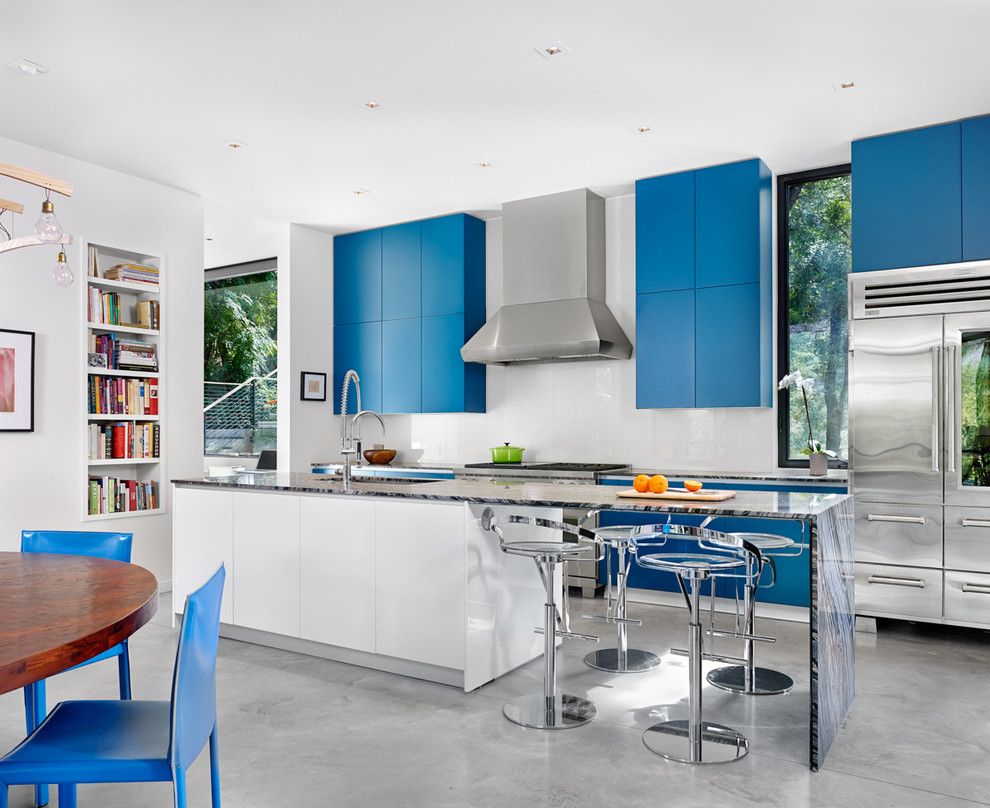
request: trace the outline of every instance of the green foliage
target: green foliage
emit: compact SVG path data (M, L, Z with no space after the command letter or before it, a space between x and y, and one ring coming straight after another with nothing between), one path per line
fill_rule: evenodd
M845 459L848 453L847 416L847 277L851 264L851 183L848 174L790 186L782 203L787 205L788 225L789 367L817 380L821 394L809 398L813 437ZM790 457L797 458L809 439L803 401L798 390L790 389Z
M275 369L277 361L277 289L275 272L265 272L206 283L204 306L205 323L204 344L204 380L216 382L239 383L252 376L263 375Z

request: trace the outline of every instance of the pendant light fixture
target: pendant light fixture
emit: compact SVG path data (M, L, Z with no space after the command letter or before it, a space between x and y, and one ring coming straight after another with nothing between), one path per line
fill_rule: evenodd
M54 266L52 270L52 279L55 284L61 287L67 287L73 284L74 279L74 275L69 267L64 249L60 249Z
M62 229L55 215L55 207L50 198L50 193L46 188L46 197L42 204L41 215L35 226L35 233L41 241L49 243L55 243L61 240L63 233Z

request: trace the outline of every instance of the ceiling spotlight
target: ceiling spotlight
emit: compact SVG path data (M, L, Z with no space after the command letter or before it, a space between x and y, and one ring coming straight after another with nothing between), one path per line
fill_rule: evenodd
M353 190L353 194L357 196L363 196L367 195L371 193L369 190L361 188Z
M477 167L484 169L488 168L493 167L494 163L487 161L481 161L477 163Z
M542 57L547 59L571 52L567 46L560 42L556 42L549 45L535 48L535 51Z
M230 141L225 141L223 145L233 150L238 150L246 148L248 144L240 141L234 140L228 140Z
M360 104L370 110L374 110L383 108L387 106L384 102L376 99L370 99Z
M205 237L205 241L210 242L214 241L214 238L212 237Z
M843 81L834 83L833 86L836 92L848 90L855 88L855 81Z
M652 127L645 125L640 125L642 126L635 127L634 131L639 134L648 134L652 132Z
M48 72L48 68L40 64L24 59L19 59L9 63L8 67L18 70L27 75L36 77Z

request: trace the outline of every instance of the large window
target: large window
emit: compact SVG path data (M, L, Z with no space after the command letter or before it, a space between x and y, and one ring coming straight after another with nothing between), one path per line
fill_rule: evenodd
M781 466L805 466L809 460L801 453L809 444L809 419L811 436L838 455L832 464L844 465L848 456L847 278L851 262L851 186L849 165L778 177L778 377L800 370L803 377L816 380L807 397L807 408L801 390L793 387L779 393L779 461Z
M275 259L243 265L207 270L204 299L204 455L254 455L276 446L277 289Z

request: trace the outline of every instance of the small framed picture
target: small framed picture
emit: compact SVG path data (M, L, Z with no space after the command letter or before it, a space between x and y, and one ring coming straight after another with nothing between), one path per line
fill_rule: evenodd
M18 431L29 432L34 431L34 380L35 358L35 332L0 329L0 431Z
M304 401L326 401L326 386L327 374L318 372L304 372L301 372L301 386L300 399Z
M94 368L107 368L107 356L102 353L88 353L88 366Z

